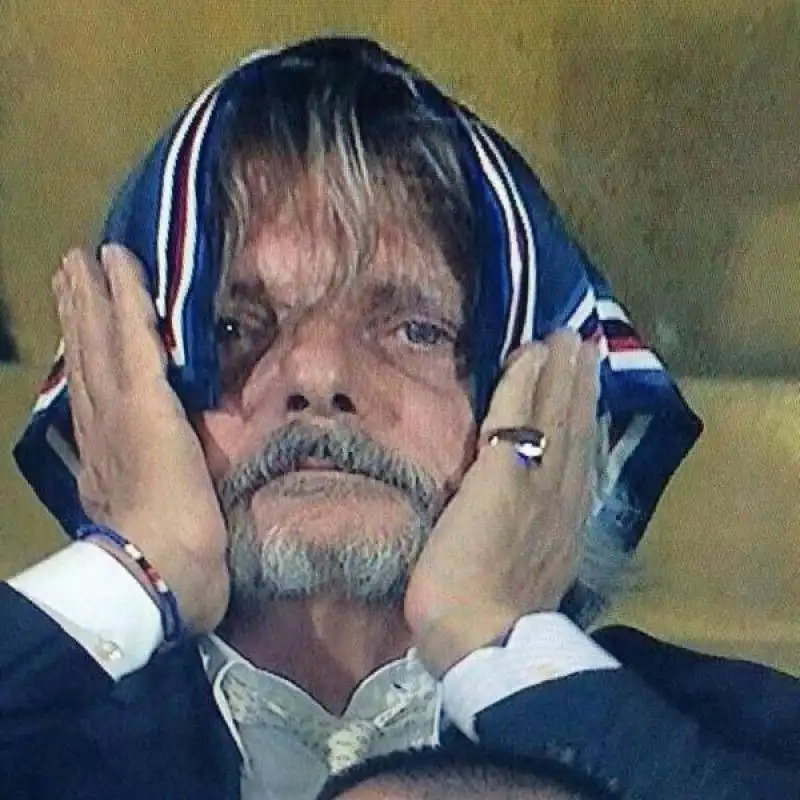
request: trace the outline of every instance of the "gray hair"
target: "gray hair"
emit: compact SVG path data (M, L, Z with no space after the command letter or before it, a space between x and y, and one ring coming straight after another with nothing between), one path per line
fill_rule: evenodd
M625 534L642 515L633 503L622 485L614 476L611 464L609 419L604 417L597 421L595 451L592 465L590 502L588 514L578 538L576 576L575 582L562 603L562 610L583 627L588 627L620 595L635 585L636 573L632 566L633 549L625 546Z
M472 208L456 140L456 122L434 114L417 95L407 75L366 63L343 70L327 64L286 57L283 64L269 73L269 91L262 85L245 92L229 113L214 185L217 225L221 233L221 286L225 283L228 267L247 239L254 218L260 222L288 213L304 227L313 230L324 224L327 236L333 233L342 263L348 265L350 276L357 274L373 253L380 222L399 219L405 228L433 236L458 279L468 281L475 272Z
M632 564L633 550L623 547L620 532L626 530L631 517L640 515L621 490L617 489L602 495L594 494L589 514L579 535L575 584L571 588L562 605L562 610L582 627L587 627L621 595L635 585L636 573Z

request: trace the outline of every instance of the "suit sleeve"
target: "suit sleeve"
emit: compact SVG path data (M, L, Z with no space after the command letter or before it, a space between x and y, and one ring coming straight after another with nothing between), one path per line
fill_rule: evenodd
M147 664L163 640L163 629L156 605L136 578L113 556L91 542L77 541L54 553L8 581L9 585L40 608L89 653L111 677L117 680L138 670Z
M10 776L23 765L30 763L36 748L54 730L68 723L76 714L107 694L113 685L113 680L85 650L40 609L5 583L0 583L0 747L0 774Z
M706 733L692 719L675 710L626 669L583 673L519 692L476 715L475 728L481 746L519 757L547 756L569 764L627 798L675 800L679 798L701 798L705 800L762 800L766 798L800 798L800 776L784 766L769 762L752 753L727 749Z
M741 748L730 745L736 735L725 741L717 732L671 702L628 667L588 669L544 682L534 679L528 687L519 686L528 662L536 663L536 652L527 653L523 626L518 625L504 646L478 650L455 668L460 674L445 677L445 710L456 708L455 721L459 728L484 748L517 757L549 757L568 764L624 797L654 800L685 798L708 800L762 800L766 798L800 798L800 771L792 762L772 760L752 748L743 735ZM453 695L472 693L468 687L506 681L509 674L516 675L514 692L504 694L497 692L491 705L474 706L471 720L465 716L468 701ZM798 702L799 691L783 700ZM728 698L734 706L738 698Z

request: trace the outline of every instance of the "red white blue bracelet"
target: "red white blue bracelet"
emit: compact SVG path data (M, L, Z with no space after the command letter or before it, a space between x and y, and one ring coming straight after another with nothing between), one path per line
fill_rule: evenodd
M96 524L87 524L79 527L74 537L78 540L97 539L111 544L123 551L141 570L155 595L155 600L161 619L165 644L170 644L178 640L185 630L180 616L177 599L157 570L152 566L138 547L107 526Z

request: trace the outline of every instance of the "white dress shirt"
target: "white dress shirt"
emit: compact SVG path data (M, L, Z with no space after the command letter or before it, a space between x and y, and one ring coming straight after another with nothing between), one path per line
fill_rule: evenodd
M617 668L620 664L563 615L550 612L531 614L519 620L504 647L482 647L451 668L440 683L429 677L412 650L404 658L379 668L357 687L342 717L333 717L297 684L256 667L216 636L205 637L199 647L218 707L243 755L242 800L280 800L287 797L312 800L328 776L366 758L410 747L437 744L441 725L454 724L466 735L475 739L474 720L480 711L521 690L582 671ZM10 585L42 609L116 680L144 666L162 641L160 615L148 594L114 557L89 542L76 542L10 580Z

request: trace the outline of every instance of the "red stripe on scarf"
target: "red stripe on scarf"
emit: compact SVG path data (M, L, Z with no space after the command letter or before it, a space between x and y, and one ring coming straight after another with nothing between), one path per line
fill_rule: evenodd
M50 371L40 386L39 394L42 395L54 388L61 380L63 378L65 365L64 357L62 354L54 363Z
M173 201L171 232L168 253L168 286L162 336L166 349L171 350L175 347L176 339L173 324L173 314L182 277L186 242L186 225L188 209L189 183L189 170L192 152L200 123L212 95L209 96L198 109L181 146L176 165L177 188L174 192Z
M625 352L637 350L644 350L645 348L641 340L634 336L623 336L619 337L607 338L609 352Z

